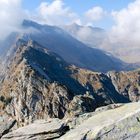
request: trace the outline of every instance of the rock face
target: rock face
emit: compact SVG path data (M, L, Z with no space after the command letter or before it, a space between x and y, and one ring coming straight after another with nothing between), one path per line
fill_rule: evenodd
M109 72L108 75L112 82L116 90L117 91L122 95L131 101L139 101L140 99L140 71L138 70L134 70L136 71L124 72Z
M28 42L19 39L13 49L8 52L8 56L4 64L3 70L1 70L0 99L1 114L7 113L10 116L14 117L20 125L24 125L29 123L37 119L57 117L61 119L67 116L67 117L80 115L80 114L93 111L98 107L114 103L123 103L131 101L136 101L130 96L126 96L123 93L129 84L132 90L129 91L130 94L134 94L138 101L139 95L137 91L133 90L136 84L138 89L139 83L139 72L132 72L124 74L131 76L126 79L121 73L114 74L114 79L112 73L108 74L109 76L105 75L105 74L93 72L88 70L78 68L72 65L67 64L61 57L49 51L41 46L37 43L32 41ZM123 82L123 91L119 90L119 83L121 86ZM118 81L115 79L123 79ZM14 52L15 51L14 55L10 55ZM132 80L130 83L130 77ZM123 76L118 76L120 74Z
M36 42L31 40L27 42L21 39L17 39L16 43L12 47L5 56L5 60L1 63L0 74L0 119L2 119L4 123L7 122L5 118L14 120L17 122L16 127L24 126L34 122L35 120L42 119L56 118L63 119L77 117L82 114L95 111L96 108L116 103L127 103L131 101L139 101L139 71L135 71L126 73L110 73L106 74L94 72L76 67L65 62L61 57L54 53L48 50ZM11 131L11 126L9 122L6 128L2 127L1 135L5 134L9 131ZM96 113L102 110L107 110L107 108L100 108ZM124 91L126 92L124 95Z
M77 116L84 113L94 111L98 107L106 105L113 103L117 103L121 102L124 103L129 102L129 100L117 92L113 85L111 80L104 74L94 72L78 68L65 62L61 57L54 53L53 53L39 45L37 42L31 41L27 42L20 39L18 40L11 50L8 53L2 67L1 73L0 94L0 106L1 110L0 112L1 116L7 115L11 117L17 121L17 125L20 126L26 125L38 119L56 118L60 118Z
M138 140L140 136L140 104L139 102L137 103L132 103L121 105L112 105L112 107L117 106L117 108L104 110L102 112L98 113L91 113L85 114L75 118L68 120L51 119L47 121L43 120L39 120L35 122L34 123L24 127L22 127L7 134L2 137L2 140L21 140L25 139L34 140L34 139L41 140L58 139L56 140L107 140L111 139L116 140L125 140L123 139L130 140ZM73 123L76 122L75 124Z

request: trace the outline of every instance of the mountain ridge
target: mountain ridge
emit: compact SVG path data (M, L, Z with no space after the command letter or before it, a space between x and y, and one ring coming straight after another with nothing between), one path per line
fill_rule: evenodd
M17 44L18 46L14 56L7 61L11 61L7 65L3 79L0 84L1 96L1 107L12 116L15 117L18 123L25 124L30 121L38 118L55 117L62 118L65 116L71 116L80 114L84 112L89 112L94 111L97 107L113 103L124 102L129 102L129 100L118 93L113 86L110 80L106 75L78 68L65 62L63 59L56 54L51 52L45 48L40 47L39 44L33 41L26 42L19 39ZM43 115L37 114L42 110ZM82 102L78 106L77 102Z
M67 62L75 65L82 68L89 69L95 71L101 72L105 72L113 70L119 71L122 70L129 70L134 69L136 68L135 64L134 66L125 63L117 58L113 57L114 56L109 55L103 51L93 48L91 48L79 41L75 38L73 37L64 30L56 26L42 25L32 21L24 20L22 27L22 29L23 33L14 33L9 36L4 42L2 46L6 46L6 48L5 47L1 47L2 51L6 49L6 51L10 49L11 45L15 42L16 38L22 38L22 39L27 41L29 40L33 40L37 42L43 46L47 46L47 48L53 52L57 53L60 56ZM9 45L5 43L10 42Z
M77 66L67 63L62 57L43 46L35 41L31 40L28 41L18 38L16 42L5 56L6 60L0 65L3 69L0 74L0 125L1 121L5 123L10 121L9 127L13 124L12 129L16 129L22 126L25 126L37 120L42 119L56 118L63 119L67 119L77 117L85 113L94 112L96 108L112 104L121 103L127 103L135 101L139 101L140 97L140 91L139 78L140 74L139 70L128 72L110 72L106 74L100 72L94 72L86 69L78 68Z

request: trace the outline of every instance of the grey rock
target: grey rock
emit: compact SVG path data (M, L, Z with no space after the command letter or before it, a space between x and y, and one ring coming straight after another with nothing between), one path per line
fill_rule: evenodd
M34 123L18 129L9 133L8 134L3 136L2 139L3 140L9 140L7 139L14 140L28 140L26 139L31 140L45 140L54 139L59 137L65 134L69 129L69 128L65 123L58 119L55 119L51 120L47 120L49 121L41 120L35 121Z
M68 124L71 129L78 127L77 126L82 124L83 122L91 117L92 117L102 112L113 109L118 108L126 104L111 104L109 105L97 108L94 112L86 113L85 113L81 115L76 116L78 117L73 117L66 120L68 120Z
M98 112L102 112L108 110L117 108L123 106L125 104L112 104L105 106L97 108L96 108L95 112L97 113Z
M105 111L102 112L95 115L84 121L83 122L83 123L71 130L59 139L60 140L110 140L108 139L115 140L138 140L140 136L140 103L129 103L131 104L126 104L118 108Z
M106 110L102 110L101 112L86 113L88 114L81 115L70 120L48 119L50 120L40 120L36 121L32 124L19 128L18 129L11 132L10 132L2 137L2 140L22 140L26 139L33 140L45 140L49 139L68 140L120 140L138 140L140 136L140 103L128 103L130 104L125 104L113 109ZM73 123L76 122L75 124Z
M126 98L133 102L140 100L140 77L139 79L140 75L140 71L138 68L138 70L126 72L115 72L113 71L108 73L109 78L111 79L112 83L114 86L117 92L124 96Z
M12 119L11 120L7 120L7 122L0 123L0 138L4 135L8 133L14 126L16 124L16 120Z

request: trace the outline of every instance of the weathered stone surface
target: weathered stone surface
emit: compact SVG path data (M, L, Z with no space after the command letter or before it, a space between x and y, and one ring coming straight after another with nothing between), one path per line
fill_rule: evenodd
M65 134L69 129L69 128L65 123L58 119L52 119L54 120L49 120L47 121L43 120L39 120L35 122L32 124L28 125L24 127L22 127L12 132L8 133L8 134L3 136L2 139L3 140L9 140L7 139L14 140L44 140L57 138Z
M12 128L15 124L16 122L16 120L10 119L12 120L7 120L7 122L0 123L0 138L4 135L8 133Z
M121 106L115 109L104 111L95 115L84 121L83 122L83 123L79 125L74 129L71 130L66 134L59 139L60 140L104 140L125 140L123 139L132 140L138 140L140 136L140 103L132 103Z
M68 118L67 119L67 124L69 125L70 129L72 129L78 126L79 125L80 125L85 121L91 117L93 117L93 116L105 111L117 108L122 106L126 104L111 104L109 105L97 108L94 112L86 113L85 113L81 115L80 114L74 117Z
M34 123L17 129L11 132L10 132L2 137L2 140L22 140L26 139L33 140L45 140L49 139L68 140L120 140L138 140L140 136L140 104L139 102L137 103L132 103L126 104L119 106L117 106L117 108L107 110L103 110L99 112L88 113L72 119L70 120L49 119L48 121L42 120L35 121Z
M117 108L123 106L125 104L112 104L105 106L97 108L96 108L95 112L97 113L98 112L102 112L108 110Z

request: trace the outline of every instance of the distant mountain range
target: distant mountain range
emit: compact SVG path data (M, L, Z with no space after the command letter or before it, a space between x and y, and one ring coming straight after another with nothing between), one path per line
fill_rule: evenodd
M42 25L32 21L26 20L24 20L22 26L22 32L14 33L13 33L4 41L0 43L2 47L0 48L0 52L3 54L10 48L17 38L22 38L22 39L27 41L31 39L37 42L43 46L47 48L61 56L65 61L71 64L73 64L79 67L89 69L94 71L105 72L113 70L119 71L122 70L131 70L137 68L137 65L134 65L128 64L113 56L105 52L95 48L88 47L88 45L81 42L68 33L64 30L58 27L54 26ZM98 34L99 38L103 36L103 35L100 36L100 33L104 34L104 30L96 28L93 28L94 32L101 32ZM79 25L77 28L77 25L73 25L76 30L80 28ZM88 27L89 29L93 27ZM95 43L96 45L99 43Z
M82 42L88 46L92 48L96 48L110 53L114 56L121 59L122 60L129 63L134 63L138 65L139 65L139 59L140 53L139 48L136 42L135 41L128 44L129 40L125 39L120 40L116 38L115 40L115 32L114 34L111 30L109 31L105 31L104 29L97 27L88 26L80 25L73 23L73 24L61 26L61 28L68 32L70 34L75 38Z
M86 26L79 25L75 23L72 24L63 26L60 27L63 29L73 36L73 37L87 45L93 48L97 48L100 49L100 46L105 38L106 38L107 34L105 30L101 28L98 27Z

